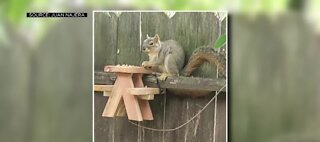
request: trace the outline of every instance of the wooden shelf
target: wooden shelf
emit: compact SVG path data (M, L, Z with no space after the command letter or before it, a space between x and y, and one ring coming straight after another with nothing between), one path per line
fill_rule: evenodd
M191 96L195 97L207 95L214 91L217 91L221 89L226 83L225 79L221 78L217 79L206 78L190 77L185 77L181 76L177 77L169 77L164 81L159 81L159 83L157 83L157 78L153 75L144 75L143 80L144 84L149 87L160 88L165 89L170 92L170 94L186 96ZM114 82L116 78L115 74L111 73L99 72L95 72L94 75L94 83L97 84L101 84L112 85ZM225 87L222 91L224 92L226 91Z

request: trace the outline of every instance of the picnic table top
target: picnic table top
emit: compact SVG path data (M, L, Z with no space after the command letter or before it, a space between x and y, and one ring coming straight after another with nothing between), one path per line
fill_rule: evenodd
M152 71L151 70L147 70L143 67L138 66L126 65L109 65L104 67L104 72L122 73L137 73L148 74L152 74Z

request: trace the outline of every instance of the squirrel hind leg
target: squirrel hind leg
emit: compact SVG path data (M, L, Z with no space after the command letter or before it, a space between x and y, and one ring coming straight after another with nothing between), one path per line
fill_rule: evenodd
M180 69L178 68L180 68L174 57L170 55L169 55L165 58L164 69L165 69L164 73L165 73L169 76L179 76Z

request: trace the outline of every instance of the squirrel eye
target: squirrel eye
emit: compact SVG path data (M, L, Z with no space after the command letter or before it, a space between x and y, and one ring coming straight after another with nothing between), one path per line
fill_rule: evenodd
M150 42L149 45L153 45L153 42Z

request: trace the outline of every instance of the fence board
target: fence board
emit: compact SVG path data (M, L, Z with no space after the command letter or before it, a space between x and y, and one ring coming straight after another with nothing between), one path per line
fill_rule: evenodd
M95 54L94 58L95 66L95 70L103 70L104 66L108 64L115 64L116 60L117 39L117 29L118 19L116 15L112 13L109 14L105 13L95 13L94 18L94 38L94 54Z
M117 51L117 57L116 64L123 64L138 65L140 64L139 35L139 13L128 13L126 12L121 14L118 18L119 22L117 26L118 30ZM128 122L127 118L125 117L126 118L119 119L115 121L115 127L119 130L114 132L115 133L115 137L114 141L130 141L134 140L138 138L138 128L129 123Z
M161 40L168 36L168 31L167 27L168 23L168 17L163 13L157 12L153 12L155 13L141 13L141 28L142 36L141 41L142 43L145 38L146 40L146 35L153 36L157 33L162 36L160 39ZM153 121L145 122L140 122L140 124L148 127L157 128L161 129L164 128L164 124L165 118L164 120L165 103L166 99L165 96L161 95L156 95L154 100L150 102L150 105L154 116L154 120ZM155 131L145 130L141 129L142 133L144 137L142 140L147 142L150 141L159 142L163 141L164 132L153 132ZM148 55L144 54L143 53L142 58L143 61L148 60Z
M109 14L105 13L95 13L94 18L94 46L94 55L95 53L94 60L95 64L94 69L97 70L103 70L105 65L110 64L116 64L116 58L117 36L117 29L118 19L116 15L112 13ZM97 93L94 97L94 111L95 130L94 128L95 141L113 141L114 137L115 122L114 118L106 118L100 117L103 111L106 103L108 99L108 97L103 96L102 93Z

